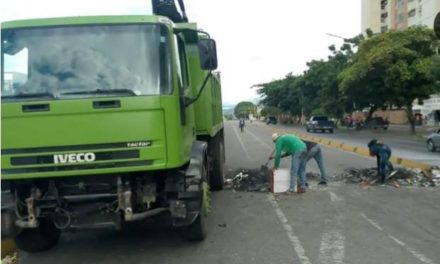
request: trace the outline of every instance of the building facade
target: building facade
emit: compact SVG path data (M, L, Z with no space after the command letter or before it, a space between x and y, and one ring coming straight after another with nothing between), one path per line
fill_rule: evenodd
M435 16L440 10L440 0L362 0L362 32L365 32L365 30L370 29L375 33L380 33L392 29L399 30L403 30L411 26L418 25L424 25L433 28L433 24Z
M424 25L432 29L433 27L435 17L440 10L440 0L362 0L362 30L363 34L368 28L375 33L381 33L390 30L404 30L411 26L420 25ZM423 116L429 125L439 125L440 121L440 94L435 94L429 99L424 101L422 105L414 104L414 112Z

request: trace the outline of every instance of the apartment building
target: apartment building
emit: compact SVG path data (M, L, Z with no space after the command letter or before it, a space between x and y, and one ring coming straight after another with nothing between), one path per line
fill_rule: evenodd
M362 32L369 28L375 33L380 33L392 29L402 30L414 25L425 25L432 28L435 16L440 10L440 0L362 0Z
M440 12L440 0L362 0L362 32L365 32L365 30L370 29L375 33L380 33L385 32L388 30L402 30L415 25L424 25L433 28L434 20L437 13ZM414 104L414 112L420 114L427 119L428 124L433 125L439 125L440 121L440 94L435 94L429 99L424 101L423 105Z

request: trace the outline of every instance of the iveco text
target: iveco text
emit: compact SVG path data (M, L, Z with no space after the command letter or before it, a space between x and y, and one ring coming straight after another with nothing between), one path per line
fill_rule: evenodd
M91 162L95 161L96 156L95 155L94 153L77 153L73 154L58 154L54 155L54 162L55 164L62 163L74 163Z

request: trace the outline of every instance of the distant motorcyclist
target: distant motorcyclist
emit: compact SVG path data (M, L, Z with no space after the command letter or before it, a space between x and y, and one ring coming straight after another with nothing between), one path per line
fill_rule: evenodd
M392 152L390 147L387 145L380 142L376 139L372 139L368 144L369 152L370 152L370 156L376 156L377 158L377 167L378 173L381 177L381 184L385 183L386 174L385 176L385 170L388 169L389 171L393 171L394 169L392 164L389 160Z
M240 118L239 123L239 127L242 133L244 130L245 122L244 118Z

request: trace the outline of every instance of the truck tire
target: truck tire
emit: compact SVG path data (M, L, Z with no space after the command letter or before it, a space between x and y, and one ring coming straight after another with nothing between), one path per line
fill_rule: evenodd
M209 187L207 183L208 174L209 172L206 159L204 159L202 173L202 183L201 188L202 194L199 202L200 206L200 212L194 222L190 225L184 228L182 234L185 240L190 241L201 241L206 238L207 232L206 220L209 209L209 204L210 200L209 195Z
M211 189L216 191L221 190L224 188L224 162L225 164L224 145L223 139L221 136L217 136L217 137L214 141L213 151L212 154L212 170L209 181L210 180L209 184Z
M329 129L329 133L333 134L331 133L333 133L333 129Z
M59 239L61 232L58 228L57 229L51 220L47 219L40 219L40 224L38 228L32 229L23 229L15 238L15 242L18 249L32 253L44 251L49 249L56 245Z

